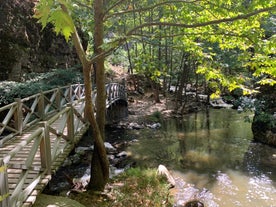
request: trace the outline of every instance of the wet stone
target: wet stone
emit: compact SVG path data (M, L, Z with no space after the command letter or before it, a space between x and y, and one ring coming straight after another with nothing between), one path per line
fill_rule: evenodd
M204 205L201 201L195 200L194 201L190 201L185 204L184 207L204 207Z

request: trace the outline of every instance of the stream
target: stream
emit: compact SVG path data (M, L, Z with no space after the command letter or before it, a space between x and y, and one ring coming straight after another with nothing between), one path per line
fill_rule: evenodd
M136 131L139 141L129 146L126 150L136 162L137 166L150 167L156 168L160 164L165 165L172 173L175 178L177 183L175 191L176 203L181 204L193 199L200 200L205 206L214 207L218 206L229 207L237 206L248 207L256 206L261 207L276 207L276 148L271 147L258 143L254 143L252 139L251 124L244 121L244 114L231 109L210 109L210 110L184 116L182 119L165 121L160 129L154 130L147 129Z
M166 166L172 174L176 181L176 186L170 190L175 198L175 207L182 207L189 201L197 200L204 204L205 207L231 207L235 206L250 207L276 207L276 148L271 147L259 143L255 143L252 139L251 124L244 121L244 116L248 114L252 118L251 114L240 113L231 109L208 109L210 110L186 115L180 119L170 119L161 123L161 127L153 129L148 127L136 129L112 128L106 130L106 137L107 141L113 144L118 143L127 143L122 150L130 156L131 162L135 162L136 167L144 167L157 168L161 164ZM59 192L70 189L70 185L64 178L65 173L71 177L79 177L84 174L88 174L90 159L87 153L80 158L81 162L77 161L74 165L67 165L61 169L61 173L57 173L50 183L48 189L52 193ZM79 144L81 148L85 147L91 149L92 142L89 134L87 140L84 136ZM71 160L75 160L75 154L71 154Z

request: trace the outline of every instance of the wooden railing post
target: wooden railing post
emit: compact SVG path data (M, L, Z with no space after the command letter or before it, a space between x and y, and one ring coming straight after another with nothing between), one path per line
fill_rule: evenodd
M67 129L68 139L73 143L75 143L74 136L74 119L73 106L71 103L66 105L69 107L68 113L67 124Z
M81 86L79 82L78 84L77 97L79 101L81 98Z
M69 95L68 93L70 102L74 101L72 99L73 95L73 91L72 86L71 84L69 87Z
M109 83L107 86L106 95L109 103L110 101L111 95L110 97L111 91L111 86Z
M15 129L18 130L19 134L22 134L23 124L23 115L22 106L22 102L20 98L16 98L15 101L16 103L17 101L17 108L15 113L14 114L14 121Z
M9 192L8 177L7 172L7 168L3 161L4 160L0 160L0 207L9 207L9 196L10 196Z
M40 143L40 150L41 162L42 168L46 169L46 173L49 174L51 174L51 162L52 164L51 155L51 148L50 139L49 126L47 122L40 122L41 127L43 127L44 131L43 137Z
M58 111L60 111L62 106L61 105L61 90L59 86L57 91L56 98L56 103Z
M44 120L45 116L45 111L44 113L45 109L45 104L44 95L42 91L41 90L38 104L38 113L41 119Z

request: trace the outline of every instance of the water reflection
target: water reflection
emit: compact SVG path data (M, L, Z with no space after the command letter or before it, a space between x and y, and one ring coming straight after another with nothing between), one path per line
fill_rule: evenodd
M166 165L169 169L173 169L176 177L188 184L194 185L196 189L202 189L197 194L205 195L205 198L212 197L212 200L205 199L205 205L210 206L276 206L276 149L263 145L252 142L251 124L243 121L244 114L239 114L233 110L211 110L186 116L181 120L172 120L162 123L162 130L144 130L139 132L139 142L132 146L128 149L136 160L139 165L149 167L157 167L159 163ZM183 191L179 196L184 196L186 190L192 186L185 185L181 187Z

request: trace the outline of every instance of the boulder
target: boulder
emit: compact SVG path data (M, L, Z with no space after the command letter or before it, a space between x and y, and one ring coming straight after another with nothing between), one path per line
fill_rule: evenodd
M174 187L176 183L175 184L175 180L171 174L168 170L164 165L159 165L158 167L157 174L161 176L165 176L170 185L170 187Z

